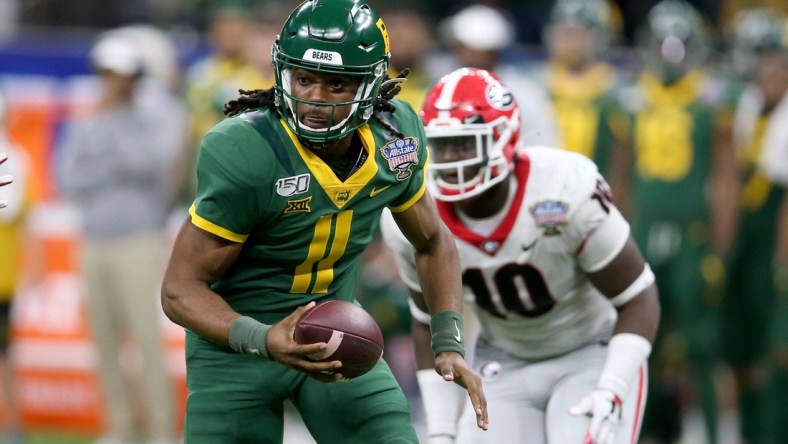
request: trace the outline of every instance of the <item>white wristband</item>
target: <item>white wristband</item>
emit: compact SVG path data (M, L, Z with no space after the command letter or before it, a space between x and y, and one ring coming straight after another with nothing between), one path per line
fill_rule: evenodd
M434 436L443 435L456 437L457 429L457 422L464 404L465 391L454 382L446 381L433 369L417 370L417 380L421 394L428 436Z
M642 336L630 333L620 333L613 336L609 343L605 365L598 381L597 387L610 390L621 399L624 399L628 391L630 382L635 378L640 367L646 363L652 347L650 342Z

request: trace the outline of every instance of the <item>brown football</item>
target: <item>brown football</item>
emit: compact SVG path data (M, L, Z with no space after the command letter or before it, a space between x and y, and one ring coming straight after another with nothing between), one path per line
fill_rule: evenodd
M383 354L383 338L380 328L372 316L360 306L350 302L339 300L331 300L315 306L304 313L297 322L294 335L295 341L300 344L308 344L320 342L326 342L329 346L319 354L310 357L317 361L329 361L338 360L342 362L342 367L337 370L344 378L351 379L365 374L375 366Z

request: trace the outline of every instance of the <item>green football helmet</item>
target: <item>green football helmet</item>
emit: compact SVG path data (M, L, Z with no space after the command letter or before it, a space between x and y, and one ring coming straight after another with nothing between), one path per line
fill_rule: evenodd
M752 76L757 66L758 55L767 52L778 52L788 50L788 23L782 13L776 10L768 8L756 8L741 11L736 14L728 31L728 38L730 49L730 61L734 72L744 79Z
M272 48L272 61L276 75L275 98L278 109L290 128L299 138L316 146L329 144L359 128L369 120L381 85L387 71L390 55L388 32L382 20L365 0L307 0L299 5L287 19L279 36ZM335 74L359 77L359 85L356 95L352 101L328 104L299 99L291 93L291 73L296 68L322 73ZM328 127L324 129L314 129L299 122L298 109L300 103L333 107ZM340 122L335 122L334 116L338 106L352 106L349 116Z
M562 63L576 66L595 59L610 46L612 40L617 33L612 7L608 0L557 0L551 11L548 25L543 29L543 39L546 44L551 56ZM582 39L582 46L577 43L577 39Z
M550 24L569 23L574 23L579 24L599 32L601 37L609 38L607 34L611 31L613 19L611 5L607 0L557 0L550 14Z
M637 36L637 42L643 60L647 67L661 76L668 84L680 78L688 71L700 65L705 61L710 49L709 38L705 22L699 13L689 4L681 0L664 0L652 7L649 12L645 26L640 29Z

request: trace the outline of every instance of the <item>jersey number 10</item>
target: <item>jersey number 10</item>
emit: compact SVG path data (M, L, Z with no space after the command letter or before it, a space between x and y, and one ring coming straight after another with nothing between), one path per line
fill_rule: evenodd
M511 263L503 266L494 273L493 280L501 300L506 310L527 317L538 317L550 311L556 303L548 288L543 276L538 269L528 264ZM466 269L462 276L463 284L469 287L474 294L477 305L482 309L499 318L506 318L506 313L502 313L494 303L489 289L481 270L477 268ZM518 280L528 293L524 299L521 294L525 292L518 288Z

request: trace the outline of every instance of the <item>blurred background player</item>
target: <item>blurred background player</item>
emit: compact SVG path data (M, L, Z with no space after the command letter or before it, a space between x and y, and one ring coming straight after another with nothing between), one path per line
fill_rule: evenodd
M774 321L771 338L772 342L771 352L774 360L770 382L769 396L770 408L774 413L774 418L770 426L774 428L774 442L788 442L788 405L780 394L788 392L788 193L785 193L778 218L778 233L776 241L776 252L773 270L777 299L776 307L773 311ZM774 145L775 160L788 158L788 145L783 144L782 148ZM788 178L788 163L782 162L781 178Z
M10 183L13 176L13 185L0 188L0 201L5 208L0 212L0 375L2 383L2 405L4 421L5 443L12 444L20 444L24 442L22 425L16 404L16 387L13 377L13 367L8 354L11 331L11 321L10 317L13 300L23 280L23 270L22 263L25 217L30 201L28 183L30 159L26 151L10 140L6 134L7 118L7 107L6 98L0 93L0 154L0 163L3 167L3 175L0 179L0 186Z
M516 33L512 20L503 10L484 4L471 4L443 20L440 25L440 32L449 49L449 60L445 62L441 68L441 72L445 73L461 67L471 67L495 72L511 90L520 104L523 133L522 144L557 146L558 138L551 105L544 89L528 77L525 66L517 61L517 57L507 58L508 52L513 49Z
M647 385L646 363L659 320L659 303L654 277L629 235L629 226L613 204L607 185L589 158L544 146L520 150L519 108L510 90L488 71L462 68L442 78L428 93L422 115L432 154L428 184L442 218L455 236L460 255L465 296L479 318L481 330L474 354L474 366L483 376L492 422L488 431L479 434L465 425L472 417L463 417L457 426L457 414L461 409L462 392L444 384L431 368L429 317L418 281L412 249L388 216L381 221L384 237L397 255L401 276L412 292L413 330L429 443L488 443L629 443L637 441ZM466 405L464 415L474 415Z
M389 75L393 78L397 77L401 69L407 67L409 71L406 82L400 84L402 90L397 97L407 102L417 111L421 109L426 92L434 81L431 59L436 49L435 37L433 33L433 27L424 13L415 6L400 5L398 1L397 7L392 7L381 12L381 16L385 21L388 29L392 47L397 49L392 55L391 65L389 69Z
M142 438L165 443L174 440L174 392L169 379L160 329L161 310L157 308L156 290L161 278L165 251L164 224L171 201L170 177L177 154L183 145L186 132L185 121L175 107L152 106L170 102L143 95L141 85L145 80L145 48L127 34L109 32L99 38L91 51L90 58L101 82L99 105L94 116L72 123L63 142L60 175L63 194L77 204L82 216L84 235L82 261L88 312L92 333L97 345L100 371L109 417L105 439L109 442L129 442L139 434ZM120 364L128 338L138 347L144 363L136 366ZM144 410L137 413L132 400L142 397ZM138 416L144 417L146 426L137 424ZM129 368L135 368L129 379L125 378Z
M557 146L580 153L594 160L603 175L610 181L609 164L613 149L620 148L626 138L627 120L620 107L616 96L617 86L621 84L614 66L602 60L601 56L611 48L617 34L616 22L619 18L607 0L557 0L552 10L549 23L544 32L544 40L548 55L547 64L537 73L537 78L548 91L557 122L559 133L559 142Z
M180 199L186 206L190 203L196 190L195 163L202 136L212 127L224 118L224 104L235 98L240 89L251 89L268 87L275 81L271 65L270 50L281 23L271 7L269 20L262 20L254 2L247 0L215 0L210 3L207 30L209 53L186 70L184 78L184 89L190 113L190 125L188 146L179 160L176 175L182 186Z
M724 356L734 369L738 387L739 411L742 437L749 443L786 442L770 435L773 427L781 423L775 413L785 401L785 391L771 390L769 386L772 330L780 320L774 317L778 299L773 278L779 227L788 223L786 219L780 220L780 208L785 200L788 176L771 166L788 163L788 63L786 18L775 9L759 8L742 11L736 15L732 25L730 47L731 64L746 86L737 101L733 132L740 168L741 192L739 201L740 221L731 257L721 333ZM783 158L765 159L765 155L776 147L783 147Z
M651 387L643 434L667 442L677 439L681 431L681 418L691 402L685 396L697 396L704 415L709 443L717 442L717 403L714 378L718 355L719 316L724 276L723 259L729 248L735 224L736 208L729 199L737 193L735 157L730 143L730 111L722 107L725 88L702 67L710 46L704 20L693 7L681 0L664 0L653 6L638 37L638 45L644 68L634 90L624 98L633 115L632 164L622 156L630 151L621 151L615 162L623 162L623 168L631 173L631 185L622 190L622 197L630 199L634 236L656 276L664 313L651 365ZM683 384L685 369L689 370L689 384Z

